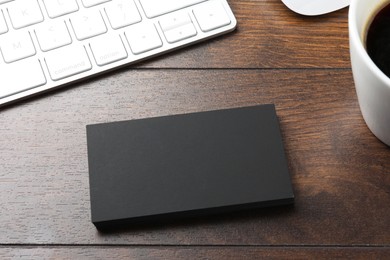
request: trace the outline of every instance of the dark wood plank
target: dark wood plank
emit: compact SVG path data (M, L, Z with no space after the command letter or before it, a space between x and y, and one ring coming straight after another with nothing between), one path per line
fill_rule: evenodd
M229 2L238 22L238 26L236 31L227 35L194 46L147 62L136 67L171 68L346 68L350 68L347 18L348 14L347 8L325 16L315 17L304 17L297 15L286 8L280 0L231 0Z
M318 69L298 70L143 70L123 71L54 93L4 108L0 114L0 202L2 206L0 217L0 244L61 244L208 245L390 245L390 148L378 141L365 126L359 110L350 70L322 70ZM87 155L85 129L86 124L243 106L275 102L280 120L296 196L295 207L267 209L256 211L146 227L138 227L108 234L98 233L90 222Z
M222 259L226 260L247 259L341 259L353 259L357 260L376 259L387 259L390 254L390 247L380 248L314 248L304 247L300 248L282 247L271 248L267 247L233 247L229 248L223 247L79 247L65 248L61 247L39 248L32 247L12 248L0 248L0 259L7 259L62 259L172 259Z

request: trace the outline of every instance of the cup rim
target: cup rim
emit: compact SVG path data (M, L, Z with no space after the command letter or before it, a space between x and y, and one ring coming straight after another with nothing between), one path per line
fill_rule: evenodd
M349 17L348 21L349 25L349 31L351 44L354 44L359 54L363 60L364 63L368 65L368 67L380 80L384 82L387 87L390 88L390 78L379 69L378 67L372 60L364 47L363 40L360 36L358 30L356 20L356 11L357 7L356 6L358 1L356 0L352 0L349 9L348 17ZM390 5L390 2L386 3Z

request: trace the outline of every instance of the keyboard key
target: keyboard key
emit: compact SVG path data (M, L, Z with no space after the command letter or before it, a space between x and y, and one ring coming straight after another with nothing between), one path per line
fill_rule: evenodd
M136 24L130 27L125 32L126 37L131 49L134 54L138 54L158 48L162 46L162 42L160 37L153 23L148 23L146 24Z
M71 23L75 33L78 40L82 40L96 36L107 32L107 29L103 19L100 12L97 10L93 10L95 11L88 12L78 16L71 18Z
M195 7L194 8L193 12L197 20L202 31L206 32L228 25L231 23L230 19L221 3L216 1L212 1Z
M90 7L106 2L110 1L112 0L82 0L84 6L86 7Z
M45 59L51 78L55 81L69 77L89 70L92 68L89 58L84 47L82 46L74 46L70 45L65 47L58 49L48 53Z
M9 63L35 55L36 51L32 41L30 33L27 31L17 31L7 35L7 41L0 41L0 48L5 62Z
M54 18L67 14L78 11L79 8L77 3L76 0L44 0L44 4L46 8L48 15L50 18Z
M40 26L35 29L35 31L40 47L42 51L48 51L60 47L70 44L72 41L68 30L66 25L64 21L58 20L50 21L50 23L44 23Z
M0 34L6 33L8 30L7 24L6 23L2 12L0 10Z
M95 59L97 65L101 66L105 65L127 58L127 53L121 39L119 35L116 37L108 36L104 36L104 39L100 38L93 41L90 44L91 49Z
M20 0L12 2L8 8L9 15L11 19L12 24L15 29L19 29L24 27L38 23L43 21L43 16L37 0Z
M26 59L2 67L0 66L1 75L0 80L0 98L6 97L16 93L46 84L46 79L44 74L40 63L38 59Z
M197 32L188 13L183 13L177 12L179 13L175 13L169 14L162 18L159 22L162 29L166 38L169 43L173 43L196 35Z
M187 7L204 1L206 0L140 0L140 2L148 18L153 18L170 12L178 10L182 8Z
M141 21L141 17L137 8L133 0L119 0L115 2L114 2L106 7L105 10L110 23L112 28L114 29L118 29Z

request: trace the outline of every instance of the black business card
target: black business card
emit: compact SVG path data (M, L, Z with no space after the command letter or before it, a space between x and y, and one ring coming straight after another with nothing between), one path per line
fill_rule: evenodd
M154 221L190 216L219 213L230 211L292 203L294 198L277 117L273 104L256 106L134 120L92 125L87 125L87 134L92 222L99 228L139 222Z

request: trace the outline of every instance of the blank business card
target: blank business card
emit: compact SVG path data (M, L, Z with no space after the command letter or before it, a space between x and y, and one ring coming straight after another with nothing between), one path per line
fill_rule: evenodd
M294 197L277 117L273 105L261 105L257 106L159 117L92 125L87 125L87 134L90 190L92 221L97 228L107 228L141 222L156 221L202 215L293 203Z

